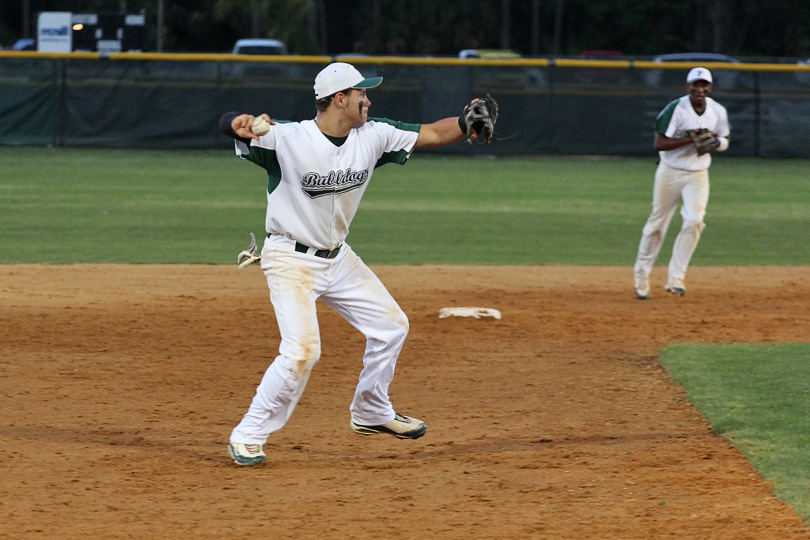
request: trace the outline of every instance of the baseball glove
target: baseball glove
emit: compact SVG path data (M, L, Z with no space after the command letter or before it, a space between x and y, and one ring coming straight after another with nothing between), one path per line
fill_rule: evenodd
M709 153L717 149L717 138L707 129L701 128L699 129L687 130L687 134L691 137L694 144L697 149L698 156Z
M494 130L498 115L498 104L488 93L486 98L477 98L471 101L465 108L463 113L460 118L461 129L467 133L467 139L470 144L475 139L485 144L489 144L494 134Z

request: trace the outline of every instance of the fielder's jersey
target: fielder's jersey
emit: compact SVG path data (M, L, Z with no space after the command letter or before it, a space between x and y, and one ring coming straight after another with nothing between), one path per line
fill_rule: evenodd
M670 138L681 138L687 135L686 131L691 129L706 128L722 137L727 137L731 134L726 109L710 97L706 97L706 108L701 114L697 114L691 104L689 94L668 104L657 116L654 126L655 131ZM695 145L687 145L676 149L667 151L659 151L659 155L662 162L669 166L677 169L693 171L706 170L711 164L711 152L699 157Z
M349 232L349 227L375 168L389 162L404 164L412 152L421 128L421 124L408 124L378 118L370 119L361 127L352 129L342 146L337 146L320 131L314 120L274 124L266 135L251 141L250 147L236 140L236 154L264 168L268 174L266 229L268 233L283 235L316 249L333 249L342 244Z

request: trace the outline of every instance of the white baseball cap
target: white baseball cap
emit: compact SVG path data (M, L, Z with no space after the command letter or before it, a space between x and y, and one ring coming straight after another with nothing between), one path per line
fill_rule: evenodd
M712 77L711 73L708 69L701 67L695 67L689 71L686 80L687 83L691 83L698 80L702 80L706 81L711 84L712 82Z
M347 63L340 62L336 62L329 65L325 68L316 76L314 87L316 100L329 96L337 92L351 88L373 88L379 85L382 81L382 77L376 77L366 78L353 66Z

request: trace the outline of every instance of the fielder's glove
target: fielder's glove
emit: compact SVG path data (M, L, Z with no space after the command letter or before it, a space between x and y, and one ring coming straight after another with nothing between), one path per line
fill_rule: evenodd
M694 144L697 149L698 155L702 155L716 150L718 146L718 142L716 137L709 130L704 128L687 130L687 134L691 137Z
M467 135L467 139L471 144L474 139L474 134L476 139L484 144L489 144L493 137L495 125L498 117L498 103L488 94L486 98L476 98L465 107L464 111L459 119L459 124L461 128Z
M245 268L250 265L260 261L262 256L256 254L258 249L255 237L253 233L250 232L251 242L248 248L239 253L237 260L238 266L240 270Z

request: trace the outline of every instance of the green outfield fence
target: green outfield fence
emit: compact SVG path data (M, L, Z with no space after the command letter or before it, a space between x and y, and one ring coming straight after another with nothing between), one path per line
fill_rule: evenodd
M337 58L313 56L248 57L223 54L178 54L122 53L101 57L96 53L53 54L29 52L0 52L0 146L80 146L134 148L221 148L227 144L218 130L218 119L224 111L265 112L278 119L299 120L315 117L313 79L321 68ZM372 114L409 122L426 122L458 114L467 100L490 92L501 105L496 142L486 149L493 154L651 155L652 151L652 125L656 114L670 101L684 94L684 78L692 63L656 63L648 61L623 61L527 59L501 60L382 57L336 57L354 64L367 76L384 76L385 83L371 92ZM810 156L810 67L801 65L702 63L714 73L716 99L728 108L732 129L731 155L781 158ZM481 152L461 143L432 152L456 153Z

